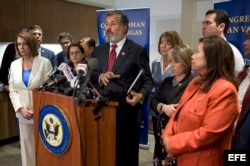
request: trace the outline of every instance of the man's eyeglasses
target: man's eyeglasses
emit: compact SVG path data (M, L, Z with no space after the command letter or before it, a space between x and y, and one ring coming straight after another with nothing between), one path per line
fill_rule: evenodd
M63 42L59 43L64 46L64 45L68 45L72 42L68 41Z

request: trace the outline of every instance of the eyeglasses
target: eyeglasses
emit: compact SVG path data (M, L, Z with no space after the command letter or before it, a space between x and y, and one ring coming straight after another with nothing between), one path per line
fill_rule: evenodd
M68 41L64 41L66 42L62 42L59 44L64 45L68 45L72 42Z
M81 51L77 51L75 52L69 52L69 54L70 56L79 55L81 54Z

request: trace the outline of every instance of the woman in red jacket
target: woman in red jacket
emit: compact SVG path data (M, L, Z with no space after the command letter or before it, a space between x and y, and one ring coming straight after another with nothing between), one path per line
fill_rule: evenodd
M198 75L191 81L185 90L174 114L171 118L164 131L162 137L165 148L170 156L175 156L177 159L177 166L188 166L192 165L199 166L219 166L223 165L223 154L225 149L230 149L234 123L239 111L237 96L237 89L238 85L234 73L234 56L232 50L228 44L223 38L216 36L208 36L200 39L196 51L192 56L192 69L197 72Z

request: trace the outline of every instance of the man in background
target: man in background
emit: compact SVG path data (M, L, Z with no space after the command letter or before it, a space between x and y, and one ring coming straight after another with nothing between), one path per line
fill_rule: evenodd
M38 43L39 51L39 55L44 57L50 60L50 61L52 65L52 67L55 67L56 65L55 57L55 53L52 51L46 48L42 47L41 46L42 41L43 37L43 33L42 28L38 25L32 25L28 27L27 31L33 34L35 37Z
M72 35L66 32L61 32L63 33L60 33L58 37L58 41L62 48L62 51L57 54L56 57L56 64L57 68L61 63L65 62L66 63L70 62L69 61L69 59L67 55L68 49L69 46L73 43L73 39Z
M228 13L226 11L218 9L214 9L212 10L208 10L205 15L205 17L202 23L202 28L201 28L203 37L204 36L217 35L225 39L226 40L225 34L227 31L229 23L230 22ZM239 50L232 44L228 42L232 49L234 54L235 64L235 73L236 75L242 70L244 66L244 62L243 57Z

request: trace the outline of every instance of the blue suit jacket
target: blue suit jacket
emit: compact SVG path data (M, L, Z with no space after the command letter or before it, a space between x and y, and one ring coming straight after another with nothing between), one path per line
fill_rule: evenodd
M50 60L52 67L55 67L56 65L55 57L55 53L52 51L46 48L42 47L41 48L41 56L42 56Z
M69 59L66 54L68 53L65 53L62 51L60 52L56 55L56 66L58 67L61 63L66 62L64 63L69 63L70 60ZM65 55L67 57L65 58ZM68 60L64 60L66 59L67 59Z

